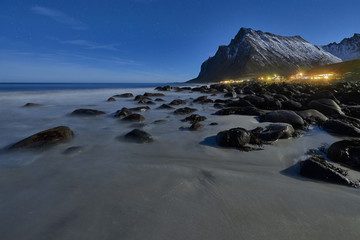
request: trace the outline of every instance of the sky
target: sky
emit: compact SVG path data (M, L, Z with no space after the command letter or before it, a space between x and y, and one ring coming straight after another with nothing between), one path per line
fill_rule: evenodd
M145 82L182 82L194 78L198 75L202 62L215 54L219 45L227 45L235 36L241 27L245 27L286 36L299 35L313 44L320 45L336 42L360 32L360 0L298 0L249 0L245 1L239 0L112 0L42 0L36 1L0 0L0 82Z

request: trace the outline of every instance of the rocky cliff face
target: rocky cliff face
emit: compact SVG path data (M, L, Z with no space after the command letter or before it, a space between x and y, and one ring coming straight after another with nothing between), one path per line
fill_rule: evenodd
M359 59L360 57L360 34L354 34L354 36L350 38L346 38L344 39L339 43L335 43L335 42L325 46L322 46L322 49L329 52L335 56L339 57L340 58L344 61L354 60L355 59Z
M227 79L236 79L251 76L257 76L261 74L271 74L275 73L283 75L288 75L293 73L303 67L312 67L318 65L325 65L342 61L338 58L318 47L311 44L303 39L299 36L289 37L285 37L246 28L241 28L236 37L232 40L228 46L220 46L214 57L211 57L202 64L199 76L190 82L215 82Z

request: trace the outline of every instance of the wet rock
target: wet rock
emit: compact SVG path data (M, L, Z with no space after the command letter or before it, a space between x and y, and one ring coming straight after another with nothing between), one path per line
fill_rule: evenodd
M147 111L151 109L150 108L149 106L140 106L142 107L129 108L130 111L141 112Z
M155 103L149 100L141 100L137 103L139 104L143 104L154 105Z
M322 127L327 131L331 133L344 136L355 137L360 137L360 129L345 122L338 120L329 120L325 122Z
M32 107L41 106L41 104L33 103L27 103L22 107Z
M245 96L243 99L248 101L255 106L260 108L264 105L265 101L265 99L261 97L253 95L247 95L249 96Z
M272 111L260 116L260 118L259 118L261 122L279 122L291 124L295 129L303 129L305 124L304 120L298 115L293 111L287 110L278 110L276 111Z
M213 103L213 100L208 98L207 96L201 96L193 100L194 103L206 104L207 103Z
M145 120L144 116L143 116L139 114L131 114L127 116L120 120L124 121L133 122L138 122L143 121Z
M292 100L288 100L283 102L282 103L282 108L285 110L292 110L297 111L302 109L303 108L302 104L296 101Z
M331 99L337 103L339 103L339 102L336 98L332 92L328 91L319 91L321 92L317 92L313 94L309 97L310 100L327 99Z
M152 99L148 97L141 95L137 95L134 99L134 101L151 101Z
M156 120L152 123L155 124L162 124L167 122L167 120L166 120L160 119L162 120Z
M145 92L143 96L150 97L157 97L166 96L162 93L152 93L146 92L146 94Z
M311 124L316 124L318 125L323 123L328 120L328 118L320 112L314 109L310 109L306 110L295 112L300 116L306 121Z
M107 99L107 102L113 102L117 100L113 97L111 97Z
M327 152L327 155L332 161L347 165L348 166L355 168L360 169L360 140L356 139L357 140L344 140L333 143L329 148Z
M279 139L286 139L292 137L295 131L291 124L272 124L268 126L262 131L261 132L258 137L263 141L268 142L275 141Z
M124 137L127 141L137 143L148 143L153 142L153 140L152 136L148 133L139 129L135 129L125 135Z
M240 99L236 101L226 102L227 107L253 107L255 106L248 101L244 99Z
M196 131L203 127L203 125L198 122L194 122L189 128L190 131Z
M311 108L315 109L327 116L327 117L337 115L344 115L343 111L342 113L340 106L333 100L331 99L317 99L319 100L314 100L310 102L308 106Z
M256 116L260 116L262 114L264 114L264 111L260 110L255 107L239 107L237 108L225 108L220 110L215 113L215 115L235 115L233 114L240 115Z
M173 107L166 104L163 104L156 109L170 109L168 110L173 109L175 109Z
M79 146L72 146L74 147L70 147L63 151L62 154L67 155L71 155L75 154L80 153L84 150L83 147Z
M186 117L186 118L181 120L181 121L186 122L190 122L192 123L204 121L206 120L206 117L202 116L201 116L198 114L193 114L190 116Z
M115 112L114 117L115 118L120 118L125 117L133 113L128 109L124 107L122 109Z
M160 102L165 102L165 100L161 98L156 98L155 101Z
M118 94L113 96L113 97L118 98L129 98L133 97L133 94L131 93L124 93L122 94Z
M174 114L181 115L189 114L194 112L198 110L197 109L186 107L184 108L180 108L174 111Z
M172 101L168 104L171 105L185 105L186 103L186 101L184 100L178 99L176 99Z
M213 122L208 125L213 126L215 126L219 124L217 122Z
M336 167L332 164L328 162L321 156L316 155L311 157L304 161L300 162L300 174L305 177L318 180L334 183L350 186L355 186L355 184L347 178L347 171L343 169Z
M236 98L237 97L237 93L235 91L231 91L227 93L223 96L226 98Z
M19 149L23 148L40 149L51 146L71 140L73 137L73 132L69 127L65 126L59 126L54 128L53 128L45 130L46 131L39 132L16 143L9 148L10 149Z
M96 116L100 115L105 114L105 112L93 109L78 109L74 110L71 114L71 115L80 116Z
M250 132L245 129L241 128L235 128L228 130L219 132L216 137L216 141L219 146L224 147L229 147L242 148L251 142L250 141L251 137Z
M160 86L155 88L155 90L162 91L170 91L171 89L172 88L168 85L166 86L161 86L163 87Z

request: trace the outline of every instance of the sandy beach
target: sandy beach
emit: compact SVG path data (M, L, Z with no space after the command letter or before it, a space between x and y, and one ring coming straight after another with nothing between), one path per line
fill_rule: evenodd
M358 189L309 179L299 175L299 161L304 160L309 150L329 145L345 138L329 134L316 126L312 126L299 137L278 140L272 144L263 146L263 150L246 152L231 148L221 148L216 144L215 137L218 132L236 127L248 129L267 126L267 122L260 123L256 117L235 115L224 116L212 115L217 111L212 104L198 104L192 102L203 93L186 91L181 92L167 91L161 97L164 101L149 105L150 110L141 112L145 119L142 123L128 123L112 117L114 113L124 107L128 108L141 106L131 98L118 98L113 102L106 101L110 96L130 92L135 96L147 92L158 92L151 88L136 89L104 89L30 92L8 92L0 94L0 146L3 150L0 156L0 235L2 240L21 239L130 239L289 239L358 239L360 235L360 193ZM62 125L70 127L74 133L74 138L69 142L57 145L43 151L30 150L6 151L7 147L24 138L43 130ZM175 115L173 110L157 109L161 104L170 102L175 99L185 100L188 107L197 108L196 113L206 117L201 129L192 132L187 129L191 124L179 121L188 115ZM139 128L151 134L154 142L141 144L127 142L122 137L134 128ZM80 107L100 110L107 113L96 117L77 117L69 114ZM33 107L22 107L29 102L41 104ZM360 178L359 172L349 170L353 176ZM219 94L208 98L215 100L223 96ZM210 125L213 121L219 125Z

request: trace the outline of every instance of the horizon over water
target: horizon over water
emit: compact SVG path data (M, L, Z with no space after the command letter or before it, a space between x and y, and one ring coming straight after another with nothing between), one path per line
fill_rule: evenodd
M188 83L170 82L166 83L162 82L163 83L62 83L58 82L54 83L32 82L0 82L0 92L23 91L31 91L54 90L70 90L93 89L105 89L120 88L124 89L141 88L154 88L158 86L173 85L171 86L193 85Z

